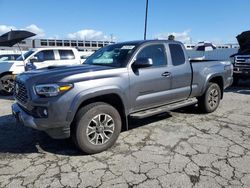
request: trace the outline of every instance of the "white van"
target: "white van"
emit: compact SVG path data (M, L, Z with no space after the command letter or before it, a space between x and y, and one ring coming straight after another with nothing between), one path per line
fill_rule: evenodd
M14 61L5 61L0 63L0 90L2 94L12 94L14 83L14 79L15 75L19 74L25 71L25 68L27 68L27 65L32 64L32 67L37 69L46 67L51 66L66 65L81 64L81 59L77 49L68 47L55 47L51 48L42 48L32 49L24 54L22 59L22 55Z

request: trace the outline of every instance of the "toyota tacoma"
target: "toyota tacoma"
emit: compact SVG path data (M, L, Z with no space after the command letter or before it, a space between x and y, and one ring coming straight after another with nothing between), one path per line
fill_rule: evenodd
M122 129L129 129L128 118L144 118L186 106L198 104L202 111L208 113L215 111L223 97L223 93L224 89L232 84L233 67L230 62L212 61L196 61L190 62L186 54L184 45L178 41L156 40L147 40L145 41L137 41L118 43L110 45L98 50L85 61L85 64L74 66L51 67L24 72L16 77L14 89L14 96L16 101L12 106L12 111L16 118L26 126L39 130L44 131L53 138L59 139L72 137L77 146L84 152L90 154L97 153L105 150L114 145Z

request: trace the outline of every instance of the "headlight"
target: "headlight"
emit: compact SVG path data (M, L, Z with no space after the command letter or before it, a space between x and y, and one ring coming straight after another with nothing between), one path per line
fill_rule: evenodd
M233 65L235 62L235 57L230 57L230 60Z
M66 84L62 85L56 84L42 84L40 85L35 86L35 90L38 95L49 97L56 96L61 93L69 90L74 86L71 84Z

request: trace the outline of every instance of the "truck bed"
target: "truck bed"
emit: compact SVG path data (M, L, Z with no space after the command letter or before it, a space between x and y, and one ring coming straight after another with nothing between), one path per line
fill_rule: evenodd
M226 85L227 83L226 77L230 77L231 73L229 66L230 67L231 66L231 62L227 61L207 60L191 60L190 62L193 70L193 74L192 87L191 97L195 96L199 96L199 95L204 89L207 80L206 80L209 75L209 74L213 73L214 75L218 74L219 75L223 75L223 81ZM228 67L228 69L226 68L224 67ZM223 73L225 74L220 74Z

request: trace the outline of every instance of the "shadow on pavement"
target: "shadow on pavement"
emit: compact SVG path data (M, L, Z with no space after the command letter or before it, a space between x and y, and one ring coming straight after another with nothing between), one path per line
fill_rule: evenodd
M187 114L204 114L206 113L202 112L198 106L199 105L193 105L185 107L178 109L174 110L174 112L182 113Z
M250 95L250 85L247 89L247 87L235 86L233 87L231 87L225 90L225 92L231 92L239 94Z
M49 137L46 133L29 128L17 123L12 115L8 115L6 116L1 116L0 119L0 159L2 154L17 154L38 153L42 153L46 152L63 155L83 155L73 144L70 139L58 140L53 139Z
M249 95L250 95L250 81L248 80L246 81L240 80L238 84L239 85L234 86L236 85L233 85L225 90L225 92L232 92L240 94Z
M17 123L12 115L7 115L5 116L0 116L0 158L7 157L11 154L20 154L39 153L43 153L47 152L55 154L71 156L75 156L84 155L81 151L76 148L76 147L70 139L58 140L50 138L46 133L29 128ZM155 122L171 117L171 115L167 113L163 113L163 114L143 119L139 120L129 119L130 130Z
M157 115L142 119L137 119L129 118L129 129L128 131L139 127L149 125L147 124L155 123L159 121L161 121L165 119L167 119L171 117L172 117L169 113L165 112L167 113L164 113ZM126 131L125 129L124 131Z
M0 94L0 99L5 100L14 100L13 96L5 96Z

